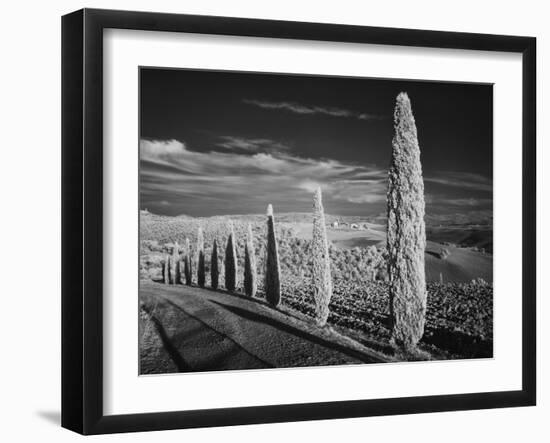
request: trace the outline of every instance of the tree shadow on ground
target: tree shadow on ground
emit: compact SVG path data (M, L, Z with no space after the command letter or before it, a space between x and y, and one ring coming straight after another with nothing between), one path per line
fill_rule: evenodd
M258 295L251 297L239 292L226 290L221 288L201 287L194 285L187 285L190 287L202 289L211 292L219 294L224 294L248 302L254 303L268 309L273 310L287 316L300 321L313 322L314 308L312 305L310 315L303 312L297 311L301 314L292 313L293 304L286 306L290 310L280 306L275 307L270 304L264 299L258 297ZM366 337L362 337L355 334L344 333L345 336L349 336L354 340L358 342L362 345L374 351L380 352L388 356L394 355L395 351L393 347L389 344ZM378 322L388 329L391 321L388 315L381 315L369 311L367 316L372 321ZM331 312L328 322L332 328L335 326L340 327L340 324L332 322L335 312ZM345 312L339 312L343 317L345 319ZM347 308L339 307L340 311ZM344 349L348 350L350 349L343 346Z
M257 360L262 367L273 368L274 366L268 362L244 348L231 337L206 323L198 317L188 312L180 306L170 300L166 299L165 303L174 309L181 312L184 315L190 318L207 329L224 338L233 344L231 351L227 351L222 352L216 357L208 361L208 363L192 367L188 365L188 368L182 370L179 372L188 372L224 370L224 368L220 368L221 364L230 357L238 352L244 352ZM170 342L175 353L178 353L184 346L183 344L191 339L196 335L201 334L201 327L193 329L190 334L188 330L183 333L177 333L169 337L166 333L166 340ZM257 368L255 366L250 368Z
M382 360L342 345L324 339L315 335L299 329L295 327L267 316L234 306L224 304L216 301L211 302L229 311L246 319L271 326L279 330L299 337L321 346L328 348L341 353L365 363L384 362Z
M268 303L265 299L261 298L257 295L253 297L247 295L240 292L232 291L225 290L220 288L216 289L206 287L202 288L198 287L198 288L210 291L215 293L228 295L248 302L252 302L256 304L260 305L271 310L274 310L280 313L298 320L304 321L307 316L300 316L296 314L284 309L280 306L276 307Z
M360 343L366 347L375 351L380 352L386 355L391 356L395 356L395 348L391 344L379 341L366 336L360 336L357 334L349 334L354 340Z
M169 355L178 369L179 372L187 372L192 370L191 366L187 363L181 354L176 348L173 344L160 320L152 313L150 307L146 306L142 306L149 316L150 321L153 323L166 351Z

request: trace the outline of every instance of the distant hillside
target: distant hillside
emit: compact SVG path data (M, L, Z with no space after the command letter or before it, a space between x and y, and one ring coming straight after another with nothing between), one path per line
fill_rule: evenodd
M171 216L159 215L144 210L140 210L141 221L160 220L168 221L187 220L191 219L198 220L231 220L244 221L253 223L260 222L264 222L266 218L265 214L238 214L218 215L206 217L194 217L186 215ZM311 223L313 215L311 212L292 212L288 213L275 213L275 218L278 223ZM325 219L328 224L335 222L347 224L355 223L357 224L371 222L370 218L365 216L344 216L325 214Z
M453 245L464 247L473 247L482 249L489 253L493 253L493 236L492 225L442 225L433 227L427 225L426 234L428 240L439 243L449 243ZM326 214L325 218L328 225L337 222L341 226L356 224L362 228L368 226L372 232L354 235L350 233L337 233L332 236L329 232L329 237L337 243L342 245L355 246L364 246L375 244L381 240L377 232L385 232L386 221L384 217L352 216L342 216ZM202 220L216 222L230 219L231 220L256 224L263 223L265 219L265 214L241 214L205 217L193 217L186 215L181 215L174 217L154 214L142 209L140 213L142 226L146 226L151 222L160 222L175 226L181 221L194 220L198 222ZM310 236L310 225L312 221L312 213L292 212L294 213L276 213L275 218L278 223L285 224L295 224L294 228L298 231L300 237L306 238ZM363 237L366 239L353 242L348 239L354 237ZM153 239L157 239L157 235L153 235ZM150 239L146 234L145 238Z
M427 230L427 238L435 242L442 243L449 243L464 247L473 247L481 249L492 254L493 250L493 229L486 226L474 227L462 227L448 227L432 228Z

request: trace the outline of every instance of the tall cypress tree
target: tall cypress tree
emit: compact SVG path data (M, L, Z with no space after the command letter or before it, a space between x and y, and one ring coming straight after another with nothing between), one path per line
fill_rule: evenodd
M170 284L170 256L166 253L163 268L163 280L164 284Z
M392 323L392 341L398 346L407 350L414 349L424 333L427 294L426 290L424 253L426 245L425 226L424 216L425 212L424 189L420 156L420 150L417 137L417 130L408 95L402 91L397 97L394 115L394 134L392 144L392 152L387 199L387 235L388 269L390 284L390 311Z
M251 297L255 296L257 289L257 276L256 261L252 229L249 222L248 226L246 243L245 244L245 253L244 276L244 284L245 294Z
M235 246L235 239L233 225L231 221L229 223L229 236L228 236L225 254L225 288L229 291L235 291L237 283L237 260Z
M269 204L267 210L267 243L265 279L265 284L266 300L273 306L278 306L281 298L280 277L280 267L278 253L278 249L275 231L274 222L273 209L271 204Z
M204 245L204 241L203 232L201 227L198 228L197 243L197 282L200 287L205 287L205 268Z
M314 210L313 223L312 253L313 257L313 272L312 272L314 292L316 321L321 326L325 325L329 314L329 305L332 294L332 285L330 265L330 260L326 230L324 211L322 201L321 188L318 188L314 195L313 208Z
M186 238L185 249L184 272L185 275L186 285L191 286L192 284L192 261L191 256L190 243L188 238Z
M210 269L211 275L211 287L214 289L218 289L219 279L218 256L217 247L217 241L218 240L214 239L212 248Z
M172 257L170 261L171 267L172 284L181 284L180 265L179 246L176 240L174 245L172 253Z

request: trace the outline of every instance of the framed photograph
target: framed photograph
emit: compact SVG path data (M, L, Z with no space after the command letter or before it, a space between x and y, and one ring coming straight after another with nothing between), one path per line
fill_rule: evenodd
M63 163L62 426L83 434L93 434L535 405L536 398L535 275L536 244L535 115L536 42L535 38L216 17L84 9L62 17L62 159Z

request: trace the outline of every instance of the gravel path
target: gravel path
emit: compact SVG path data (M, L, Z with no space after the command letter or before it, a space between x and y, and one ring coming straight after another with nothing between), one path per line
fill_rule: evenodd
M140 301L142 309L154 326L166 353L171 357L176 372L272 368L383 362L387 360L384 356L368 349L328 328L320 328L294 313L272 308L259 299L250 299L240 295L185 286L170 286L143 280L140 284ZM151 364L150 358L145 365L143 355L156 351L152 349L144 353L142 348L141 373L167 373L167 365L163 363L158 368ZM149 340L148 346L156 342Z

